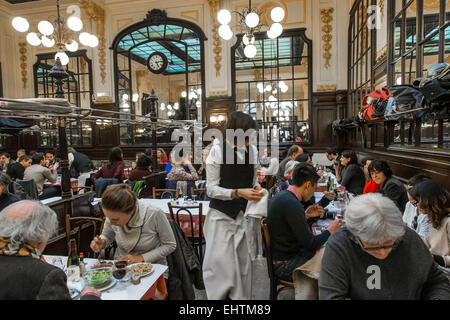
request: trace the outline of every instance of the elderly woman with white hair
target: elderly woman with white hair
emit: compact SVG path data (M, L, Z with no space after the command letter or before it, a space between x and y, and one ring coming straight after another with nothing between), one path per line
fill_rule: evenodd
M66 275L61 269L46 263L42 255L49 239L57 231L58 223L56 214L53 210L37 201L24 200L11 204L0 212L0 300L69 300L70 296L68 288ZM99 299L101 293L92 287L85 287L81 295L83 300Z
M379 194L367 194L355 198L349 205L345 215L346 227L336 233L328 240L322 263L322 268L319 280L319 296L320 300L337 299L378 300L398 299L405 300L450 300L450 283L444 274L438 267L429 251L420 237L403 223L401 213L395 203L390 199Z

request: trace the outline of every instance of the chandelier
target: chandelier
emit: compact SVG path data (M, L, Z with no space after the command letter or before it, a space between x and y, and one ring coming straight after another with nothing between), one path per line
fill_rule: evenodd
M244 8L241 12L233 11L239 16L239 25L240 33L244 33L243 42L245 46L244 51L245 56L250 59L255 57L257 53L257 47L254 45L255 39L254 33L261 31L263 27L267 27L269 26L260 22L260 17L263 12L262 12L255 8L252 9L251 0L249 0L249 4L248 8ZM270 39L274 39L280 36L283 32L283 28L280 22L284 19L285 13L281 7L276 7L271 10L271 18L274 22L267 31L267 35ZM217 17L218 21L221 25L218 30L220 37L225 40L229 40L233 37L233 32L228 24L231 22L231 11L223 9L218 12Z
M37 46L42 45L48 48L57 47L57 51L55 58L59 57L62 65L67 65L69 62L69 58L64 51L66 49L71 52L76 52L79 46L75 38L75 33L81 31L83 28L83 24L77 13L72 14L66 21L60 14L60 9L59 0L56 1L57 11L57 16L53 24L51 22L44 20L39 22L37 28L39 32L29 32L26 37L27 42L33 46ZM98 38L94 35L82 31L78 36L78 39L82 45L93 47L97 47L99 42ZM18 31L23 33L28 31L30 27L29 21L22 17L15 17L12 21L13 28Z

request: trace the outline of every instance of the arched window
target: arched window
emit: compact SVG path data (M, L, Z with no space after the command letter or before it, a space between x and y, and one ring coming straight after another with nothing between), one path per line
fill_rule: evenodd
M113 41L114 59L115 97L117 111L133 114L146 114L144 109L139 101L133 101L132 96L141 98L151 93L151 89L154 89L159 100L158 117L166 119L193 120L202 120L205 106L205 79L204 56L204 43L206 36L200 27L189 21L168 17L165 11L154 9L148 13L146 19L125 29L119 33ZM133 137L134 131L126 135L131 141L125 142L123 138L125 131L121 129L122 143L136 143Z

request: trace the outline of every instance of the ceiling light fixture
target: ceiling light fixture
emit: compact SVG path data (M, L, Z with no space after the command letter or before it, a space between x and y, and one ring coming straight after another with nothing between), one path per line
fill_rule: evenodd
M234 11L239 17L239 24L240 32L244 34L242 41L245 46L244 51L245 56L250 59L255 57L257 53L257 47L254 45L255 39L254 33L261 31L262 27L270 27L261 22L260 16L264 13L252 7L251 0L249 0L249 5L240 12ZM268 38L274 39L280 36L283 32L283 28L280 22L284 20L285 14L284 10L280 7L276 7L271 10L271 18L274 22L267 31ZM222 8L217 15L217 20L221 25L219 28L219 35L225 40L229 40L233 37L233 32L228 24L231 22L231 11Z
M38 46L42 44L44 46L50 48L56 45L58 53L55 56L55 60L58 55L63 66L69 63L69 57L64 51L76 52L78 50L79 46L75 38L75 33L81 31L83 28L83 24L77 12L73 13L67 20L60 15L60 9L59 0L56 1L57 11L57 17L53 24L51 22L44 20L39 22L37 28L40 33L32 32L28 33L26 37L27 42L33 46ZM93 48L98 46L99 42L98 38L94 35L85 32L79 34L78 39L82 44ZM30 26L28 20L22 17L16 17L12 20L12 24L15 30L22 33L28 31Z

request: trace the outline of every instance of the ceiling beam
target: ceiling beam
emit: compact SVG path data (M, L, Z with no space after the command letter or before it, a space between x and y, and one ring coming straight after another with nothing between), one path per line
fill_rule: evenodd
M157 41L157 43L166 49L173 54L174 54L183 61L185 61L186 55L186 53L178 47L172 43L165 41ZM199 63L200 61L193 59L191 56L187 55L188 59L188 63L191 64L195 63ZM170 57L166 57L169 59L170 59Z

